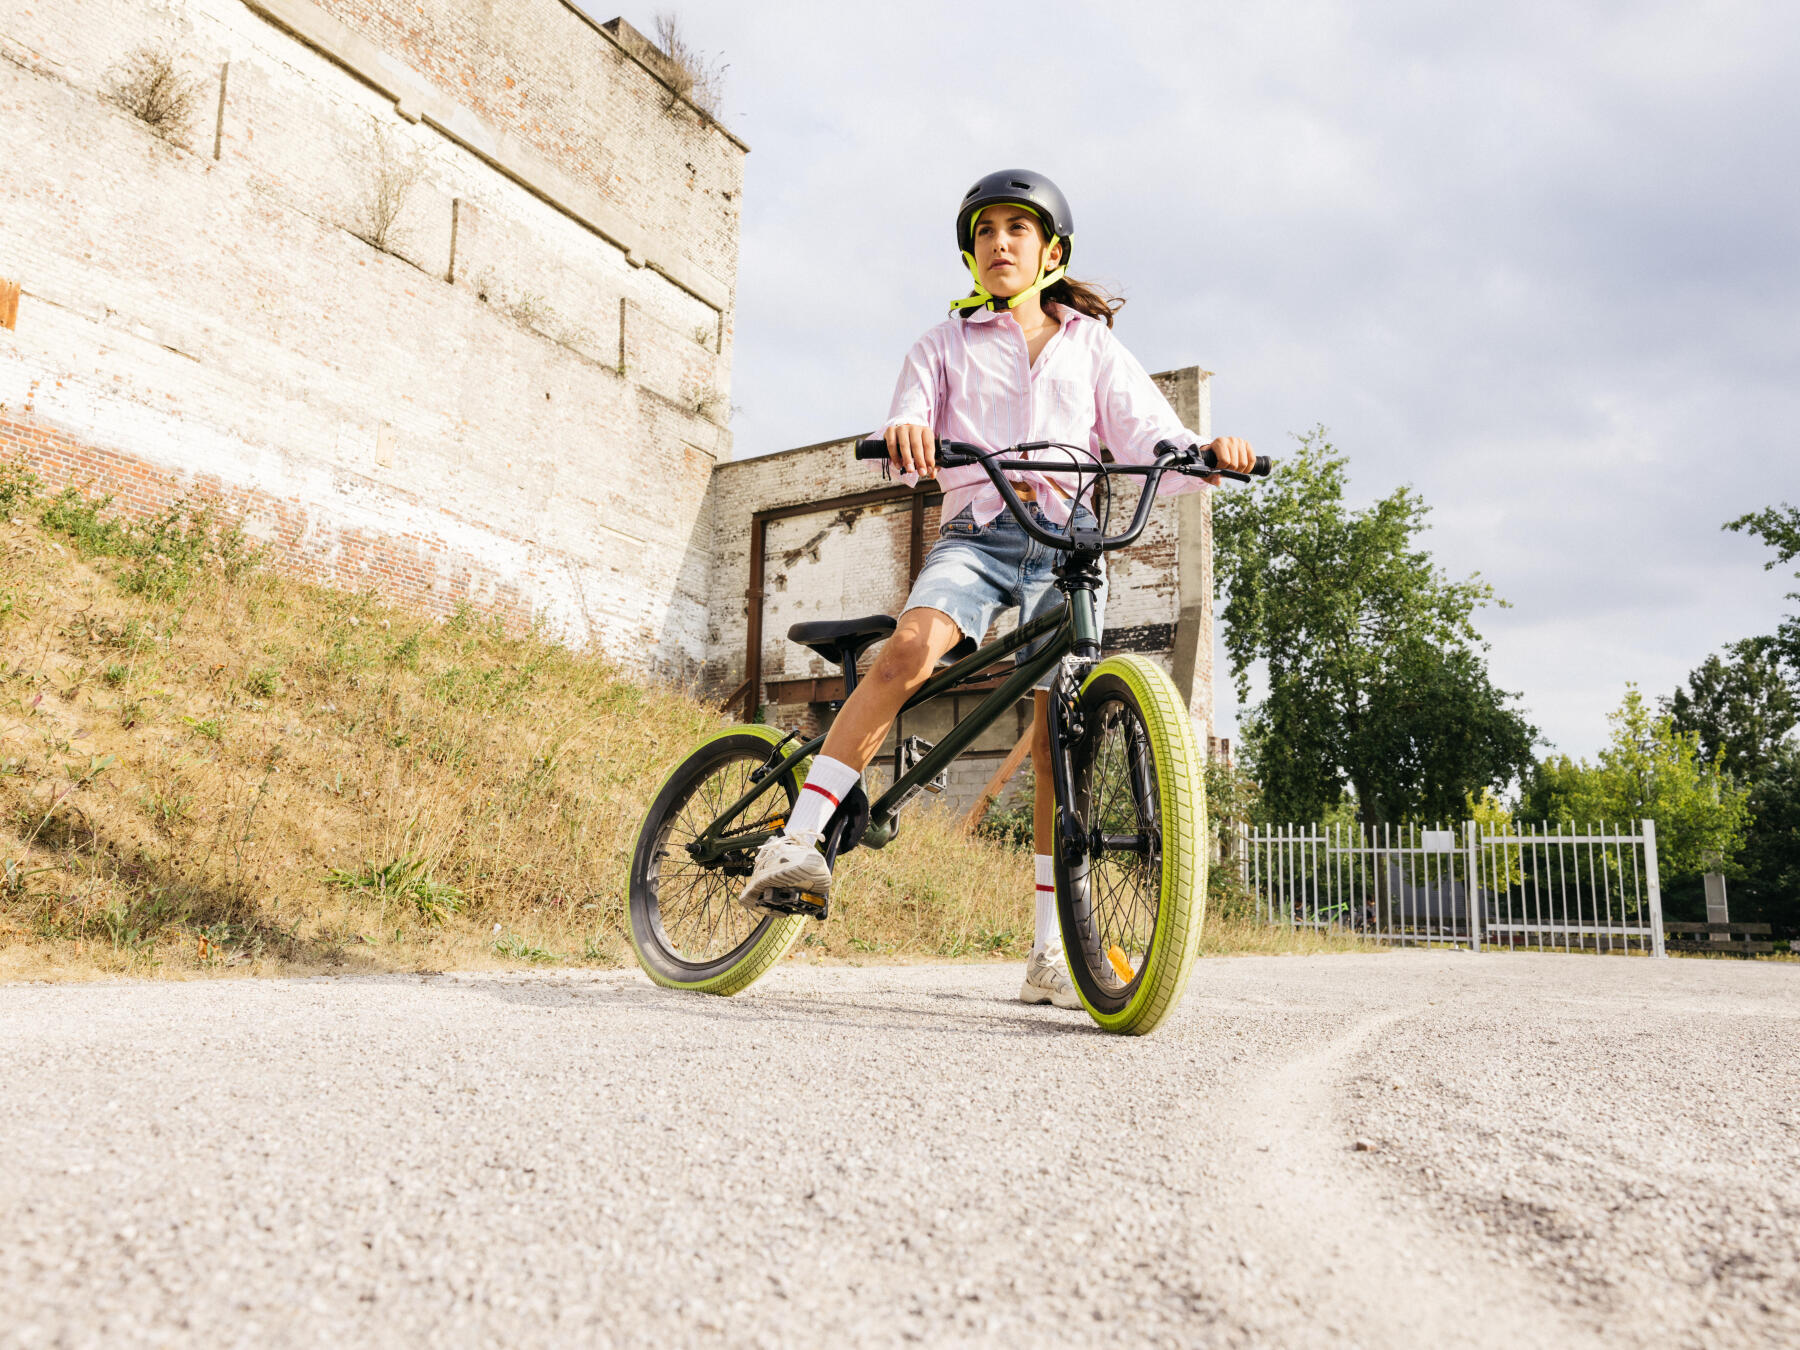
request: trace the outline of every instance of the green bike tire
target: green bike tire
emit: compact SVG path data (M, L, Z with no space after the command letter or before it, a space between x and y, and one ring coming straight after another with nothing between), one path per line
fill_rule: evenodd
M1128 983L1105 957L1106 938L1089 861L1072 870L1063 861L1059 826L1055 870L1058 914L1073 983L1095 1023L1110 1033L1144 1035L1158 1028L1179 1005L1194 963L1205 918L1207 849L1204 761L1187 703L1161 668L1142 656L1119 655L1097 662L1083 682L1078 699L1084 725L1083 737L1071 748L1078 803L1091 832L1106 823L1092 819L1094 787L1104 722L1120 728L1135 716L1154 777L1155 816L1143 810L1151 789L1134 780L1130 790L1142 837L1152 839L1140 883L1145 902L1154 893L1156 906L1147 941Z
M689 960L671 946L661 924L659 889L660 858L680 810L709 775L750 758L765 760L781 734L763 725L740 725L718 732L696 747L669 775L654 798L641 827L632 865L628 909L628 933L639 964L652 981L664 987L725 996L735 995L754 983L790 949L808 920L804 916L767 914L738 945L721 955L703 960ZM798 795L808 766L803 760L788 771L777 791L785 790L789 808Z

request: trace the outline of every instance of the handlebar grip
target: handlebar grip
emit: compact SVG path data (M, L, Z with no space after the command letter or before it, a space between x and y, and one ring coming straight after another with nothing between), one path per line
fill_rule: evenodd
M976 446L940 439L936 444L936 461L939 467L963 467L977 462L981 456ZM858 460L886 460L890 458L885 440L880 438L868 438L857 442L853 456Z
M1258 455L1255 459L1249 475L1256 477L1268 477L1272 469L1272 462L1268 457ZM1219 466L1216 454L1209 449L1202 452L1201 461L1204 467L1210 470L1217 470Z

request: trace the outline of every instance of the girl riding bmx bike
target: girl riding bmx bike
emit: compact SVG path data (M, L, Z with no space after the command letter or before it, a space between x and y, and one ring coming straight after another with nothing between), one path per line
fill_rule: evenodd
M1104 1029L1142 1034L1156 1028L1179 1001L1203 923L1206 868L1203 763L1188 708L1161 667L1134 654L1101 659L1105 555L1141 535L1156 497L1268 469L1240 439L1198 447L1146 373L1110 332L1119 301L1066 276L1073 225L1064 195L1043 175L1010 169L984 177L964 196L955 228L975 289L908 352L883 436L857 449L912 482L935 475L943 491L942 528L900 615L796 625L790 636L843 665L847 697L827 736L797 747L766 726L735 727L711 737L672 773L649 810L633 861L630 937L646 972L664 986L727 994L746 988L788 949L807 920L828 914L832 863L849 848L891 841L898 810L1030 689L1034 691L1036 928L1020 999L1087 1010ZM894 785L871 803L860 781L898 713L985 674L1010 657L1014 672L941 742L910 761L897 746ZM1118 480L1145 480L1129 525L1109 534ZM1020 625L1009 637L977 649L998 612L1017 605ZM885 637L884 648L859 680L857 656Z

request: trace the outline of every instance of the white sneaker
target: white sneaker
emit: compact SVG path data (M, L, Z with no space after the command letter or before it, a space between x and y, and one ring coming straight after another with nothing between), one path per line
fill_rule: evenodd
M1082 1005L1060 952L1054 958L1043 952L1034 950L1028 960L1024 981L1019 996L1020 1000L1028 1004L1050 1003L1059 1008L1068 1009L1080 1009Z
M821 897L828 896L832 878L831 870L814 842L786 835L779 835L768 840L758 851L752 875L740 895L738 902L741 907L759 915L764 909L764 897L773 891L792 890Z

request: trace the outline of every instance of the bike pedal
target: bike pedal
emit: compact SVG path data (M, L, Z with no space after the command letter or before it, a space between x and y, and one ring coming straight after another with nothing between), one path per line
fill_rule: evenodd
M829 897L789 889L770 891L763 901L763 907L776 913L801 915L823 922L829 915Z
M894 753L894 776L896 782L920 762L934 747L933 743L913 735L898 743ZM947 786L947 769L930 779L913 785L894 805L893 811L895 815L919 799L923 793L941 794Z

